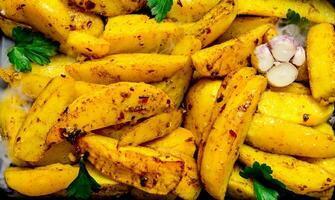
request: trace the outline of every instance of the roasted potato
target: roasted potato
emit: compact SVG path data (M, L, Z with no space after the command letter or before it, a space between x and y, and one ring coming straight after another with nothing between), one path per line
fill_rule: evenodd
M66 70L71 76L77 80L100 84L109 84L122 81L137 82L158 82L170 77L178 71L182 69L185 65L189 65L189 60L188 56L174 55L146 54L119 54L109 56L96 60L89 61L81 63L77 63L67 66Z
M140 119L147 118L163 112L167 112L173 108L174 104L168 96L162 90L150 85L142 83L135 83L121 82L119 83L111 84L104 89L93 92L89 94L83 95L70 104L59 120L50 131L48 135L47 144L58 143L64 140L64 135L69 138L76 136L77 134L110 126L130 122L135 122Z
M263 16L272 16L276 17L285 18L288 9L291 9L297 12L302 16L312 21L317 23L326 22L330 23L335 24L335 10L333 6L327 1L313 0L302 1L298 0L237 0L238 8L238 14L254 15Z
M88 159L93 165L96 168L104 174L112 179L121 183L124 183L145 191L149 193L165 195L172 191L177 186L181 179L184 168L184 162L181 160L171 155L158 152L148 148L142 147L125 147L117 148L117 140L102 136L92 135L90 136L86 136L79 139L79 147L83 153L88 152L89 154Z
M300 83L297 83L295 82L285 87L276 87L270 86L270 90L276 92L292 93L296 94L311 95L311 92L309 88Z
M252 146L267 152L296 156L319 158L326 158L335 157L335 136L326 134L315 129L272 117L260 114L256 114L253 118L247 135L246 142Z
M267 153L257 150L251 147L246 145L242 145L240 149L240 154L239 159L244 165L251 166L255 162L264 163L271 167L273 171L272 176L280 181L285 184L288 190L292 191L297 194L307 194L313 192L318 192L326 190L332 188L335 184L335 176L329 173L322 168L315 164L311 164L307 162L299 160L295 158L290 156Z
M254 192L254 188L252 180L241 177L239 173L242 169L239 165L235 164L233 170L229 179L227 191L227 196L228 196L234 199L245 200L256 200L256 197Z
M217 80L202 79L192 86L189 91L186 98L186 106L187 112L184 121L184 127L191 131L195 136L198 145L202 137L202 133L206 130L205 129L209 124L212 113L212 111L216 101L218 92L222 82L223 81Z
M324 23L313 26L309 31L307 39L307 57L308 69L312 94L315 99L321 101L325 104L331 103L335 101L335 78L331 72L335 70L335 35L334 26L330 24ZM333 18L335 22L335 15Z
M325 122L326 123L323 123L314 127L312 127L316 130L326 134L330 136L334 136L334 134L335 134L333 129L331 125L329 123Z
M242 35L236 39L233 39L223 43L201 50L197 52L192 56L192 60L195 68L201 76L210 77L222 77L233 71L237 70L248 65L248 59L254 50L256 46L263 43L263 39L266 34L269 30L274 28L272 24L267 24L256 28L247 33Z
M240 94L233 98L229 99L226 107L218 116L214 123L207 140L205 142L202 156L200 161L201 165L200 171L201 179L207 192L217 199L224 199L230 175L232 173L234 164L238 157L238 152L240 147L243 143L247 133L252 116L256 110L257 104L263 91L265 90L267 83L266 79L261 76L256 76L247 82Z
M314 158L303 158L303 160L308 162L311 163L312 163L319 166L325 170L329 173L333 175L335 175L335 157L331 158L320 159Z
M28 113L26 118L16 137L15 149L14 149L16 157L22 160L31 162L38 161L42 158L48 147L46 143L46 139L49 131L53 125L57 122L60 116L65 110L68 105L74 100L74 96L72 90L74 86L74 82L71 78L57 77L50 82L42 93L38 97L34 102L31 108Z
M263 114L300 124L308 126L314 126L326 122L329 117L330 117L334 110L334 105L323 106L315 100L312 96L299 94L289 93L284 93L268 91L264 93L258 106L258 111ZM284 112L282 110L288 108Z

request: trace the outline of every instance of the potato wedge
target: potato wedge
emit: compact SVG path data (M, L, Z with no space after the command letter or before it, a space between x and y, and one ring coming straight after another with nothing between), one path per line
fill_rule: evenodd
M125 0L115 0L111 1L105 0L72 0L72 2L76 4L75 5L80 7L84 9L86 11L97 13L97 14L110 17L115 16L127 14L131 13L138 10L144 6L146 1L144 0L136 0L138 1L129 0L123 1Z
M335 133L332 127L329 123L323 123L321 124L314 127L312 127L316 130L326 134L330 136L334 136L335 134Z
M207 46L217 39L220 35L226 31L231 24L235 18L237 13L237 6L234 0L222 0L206 14L202 18L196 22L190 23L186 23L183 27L186 35L193 35L201 41L203 47Z
M335 184L335 176L327 172L323 169L317 165L302 161L290 156L267 153L257 150L251 147L246 145L242 145L240 149L240 155L239 160L247 166L251 166L255 162L264 163L271 167L273 171L273 177L285 184L288 189L298 194L307 194L313 192L318 192L326 190L334 186Z
M330 23L335 24L335 10L330 3L326 1L314 0L301 1L295 0L237 0L238 8L238 14L254 15L263 16L273 16L283 18L285 18L288 9L291 9L297 12L302 16L312 21L317 23L326 22Z
M169 54L173 49L175 45L183 35L183 29L175 23L169 22L165 22L159 23L145 15L124 15L110 18L109 18L104 31L102 38L109 42L113 46L110 50L110 54L125 53L162 53Z
M71 76L77 80L100 84L109 84L122 81L139 82L158 82L170 77L178 71L182 69L185 65L189 65L189 59L187 56L175 55L144 54L119 54L105 57L101 59L89 61L81 63L77 63L67 66L66 70Z
M72 90L74 86L74 81L69 78L60 77L56 77L48 84L46 88L38 97L35 101L30 109L24 122L17 135L15 147L15 156L22 160L31 162L38 161L42 158L48 147L46 140L48 132L51 128L57 121L66 108L74 99L73 95Z
M335 137L318 131L313 128L304 126L283 120L260 114L256 114L253 118L245 141L250 145L267 152L296 156L319 158L326 158L335 157Z
M295 82L285 87L276 87L270 86L270 90L274 92L280 92L289 93L300 94L307 95L311 95L311 92L309 88L300 83L297 83Z
M271 23L275 25L277 23L278 19L279 18L273 17L260 17L242 16L238 16L233 22L231 25L217 40L220 43L236 38L260 26Z
M89 154L88 159L93 165L96 168L104 174L116 181L127 184L150 193L165 195L172 191L177 186L181 179L184 168L184 162L175 157L165 154L143 147L125 147L117 148L117 140L103 136L91 135L79 139L78 145L82 152L88 152Z
M134 125L127 125L120 130L111 129L107 130L109 128L103 128L102 135L107 136L111 135L112 138L118 138L118 147L127 146L136 146L155 139L163 137L168 134L172 132L180 126L182 121L182 115L181 111L175 110L170 112L158 114L139 123ZM99 129L93 132L99 134ZM120 135L115 137L115 134Z
M228 196L234 199L245 200L256 200L256 197L254 191L253 183L250 179L246 179L240 176L239 173L242 169L241 167L236 164L235 165L229 179L227 191L227 196Z
M261 76L256 76L248 82L239 95L234 98L231 98L227 104L226 109L221 113L219 115L215 121L204 147L201 163L200 173L202 182L203 182L207 192L217 199L224 199L230 175L232 173L234 164L238 157L238 152L240 147L243 143L247 133L252 116L256 110L258 102L262 93L266 89L267 82L265 78Z
M78 98L71 104L68 107L59 120L50 131L48 135L47 144L58 143L64 140L64 136L70 139L81 133L114 125L123 124L129 122L135 122L140 119L147 118L163 112L168 112L174 107L174 103L169 98L163 91L150 85L142 83L137 83L119 82L121 83L112 84L101 90L96 91Z
M2 16L0 16L0 29L6 37L12 38L12 30L16 27L21 27L30 28L30 27L21 23L16 22L12 20L6 18ZM0 8L2 8L1 6L1 2L0 4Z
M303 160L313 164L317 165L325 170L329 173L335 176L335 159L334 157L332 158L319 159L315 158L304 158Z
M307 42L307 57L308 69L310 80L311 89L313 97L322 102L326 104L331 103L335 101L335 79L332 73L335 69L335 33L333 25L324 23L313 26L308 33ZM321 54L320 52L325 52ZM335 22L335 16L334 19Z
M312 96L289 93L281 93L268 91L264 93L258 106L258 111L263 114L278 118L300 124L308 126L314 126L322 123L327 121L327 120L332 114L334 110L334 105L323 106L316 101ZM283 113L283 109L288 108Z
M228 41L199 51L192 55L192 59L194 66L197 71L201 76L210 77L215 77L217 76L222 77L233 71L237 70L248 65L248 58L250 57L256 46L263 43L263 37L269 30L275 27L271 24L267 24L256 28L247 33L242 35L236 39L233 39Z
M173 4L171 9L168 13L167 17L172 20L185 23L186 22L194 22L200 20L203 16L220 2L220 0L195 0L191 1L183 0L173 0Z
M62 193L75 178L76 178L79 171L79 167L75 166L59 164L54 164L35 168L26 168L10 167L4 171L5 180L8 186L13 189L22 194L29 196L40 196L58 193L58 192ZM99 172L90 165L85 165L89 173L101 186L101 191L91 194L94 196L107 196L119 195L124 193L128 190L127 186L117 183L106 177Z
M190 157L193 157L196 150L195 141L194 135L189 130L182 128L178 128L171 133L166 136L144 144L145 147L147 147L160 151L169 152L169 153L178 155L180 154L184 154Z
M189 91L186 98L186 107L187 111L184 122L184 127L194 133L196 139L198 145L202 137L202 133L203 133L205 129L209 124L211 116L217 97L218 92L222 82L223 81L217 80L202 79L192 86Z

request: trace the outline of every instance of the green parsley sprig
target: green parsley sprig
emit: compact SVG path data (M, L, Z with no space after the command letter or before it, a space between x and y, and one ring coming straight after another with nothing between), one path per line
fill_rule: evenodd
M151 14L156 17L155 18L157 22L161 22L167 15L167 14L171 9L173 2L173 0L148 0L147 3L148 6L151 10Z
M78 175L76 179L68 186L67 191L67 195L71 200L71 198L83 200L86 200L90 198L92 194L92 192L97 192L99 191L101 187L90 175L87 170L85 166L84 160L85 159L81 158L79 164L80 167Z
M32 62L36 63L40 65L44 65L50 63L49 58L57 54L57 49L58 51L59 46L58 44L45 38L39 33L32 32L30 29L19 27L15 27L12 32L12 36L15 43L15 47L11 48L7 55L10 61L14 66L14 70L21 72L29 72L32 70L31 63Z
M303 30L307 28L310 23L310 22L307 18L303 17L300 16L300 14L291 9L288 9L286 16L286 18L280 25L284 26L285 25L294 24L301 28Z

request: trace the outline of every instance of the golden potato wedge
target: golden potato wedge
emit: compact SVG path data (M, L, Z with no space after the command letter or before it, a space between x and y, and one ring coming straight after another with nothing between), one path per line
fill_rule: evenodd
M329 123L323 123L321 124L314 127L312 127L316 130L326 134L330 136L334 136L335 133L332 127Z
M29 196L40 196L52 194L65 190L69 185L77 176L79 171L79 167L75 166L59 164L53 164L45 166L34 168L26 168L10 167L6 169L4 174L6 183L9 187L22 194ZM127 186L118 183L106 177L96 170L90 165L86 164L86 167L89 173L101 186L101 190L97 193L93 193L93 196L110 196L119 195L124 193L128 190Z
M114 125L123 124L129 122L135 122L140 119L147 118L163 112L169 112L174 106L174 104L168 96L162 90L150 85L142 83L138 83L120 82L121 83L112 84L101 90L95 91L77 98L72 104L70 104L59 120L50 131L47 138L47 144L58 143L64 140L64 136L70 139L81 133L106 127Z
M184 162L177 158L168 154L164 154L144 147L132 147L132 146L117 148L117 140L103 136L93 135L80 138L78 145L82 152L89 152L88 160L93 164L93 166L107 176L116 181L127 184L150 193L165 195L172 191L177 186L181 179L184 168Z
M17 135L15 147L15 156L22 160L31 162L38 161L41 159L48 148L46 141L47 135L50 129L57 121L66 108L74 99L72 90L74 86L74 81L69 78L60 77L56 77L48 84L46 88L38 97L35 101L30 109L24 122Z
M226 31L231 24L235 18L237 13L237 6L234 0L222 0L206 14L199 20L197 22L189 23L182 25L186 35L193 35L201 41L203 47L207 46L217 39L220 35Z
M38 65L39 64L32 63L32 71L29 73L36 74L41 76L45 76L53 78L62 75L68 75L65 69L65 66L75 63L77 61L72 57L61 54L60 54L50 58L50 63L46 65L42 66Z
M222 82L223 81L217 80L202 79L192 86L189 91L186 98L186 106L187 112L184 121L184 127L194 133L196 139L198 145L202 137L202 133L203 133L205 129L209 124L211 116L217 97L218 92Z
M311 92L309 88L300 83L297 83L295 82L285 87L276 87L270 86L270 90L274 92L293 93L296 94L311 95Z
M200 20L203 16L220 2L220 0L195 0L191 1L183 0L173 0L173 4L170 11L168 12L167 17L172 20L174 21L183 22L194 22Z
M183 35L183 29L175 23L169 22L165 22L159 23L145 15L123 15L118 17L109 18L103 34L102 38L109 42L113 46L110 50L110 54L125 53L163 53L170 54L175 45Z
M275 27L271 24L267 24L256 28L247 33L242 35L236 39L233 39L228 41L199 51L192 55L192 59L194 66L198 73L202 76L209 77L224 76L228 74L229 72L237 70L248 65L248 59L254 50L256 46L263 43L263 37L269 30Z
M247 133L252 116L256 110L258 102L262 93L266 89L267 82L265 78L261 76L256 76L248 82L239 95L229 100L225 109L218 116L214 123L207 140L204 146L200 169L201 179L208 193L217 199L224 199L230 175L232 173L234 164L238 157L238 152L240 147L243 143Z
M335 176L327 172L322 168L317 165L302 161L290 156L267 153L257 150L251 147L246 145L242 145L240 149L240 155L239 160L247 166L251 166L255 162L264 163L271 167L273 171L273 177L278 180L285 184L288 189L298 194L307 194L313 192L318 192L326 190L333 187L335 184Z
M325 23L314 26L309 30L307 40L307 57L308 69L310 80L311 89L313 97L322 102L326 104L331 103L335 101L335 78L332 73L335 69L335 35L334 26L330 24ZM319 52L324 52L322 54ZM335 15L334 20L335 22Z
M101 134L105 136L111 135L112 138L118 138L118 147L125 146L136 146L155 139L163 137L167 135L176 129L181 125L182 119L182 115L181 111L175 110L170 112L158 114L139 123L134 125L127 125L119 130L104 128ZM99 129L93 132L99 134Z
M114 1L106 0L72 0L72 2L76 4L75 5L80 7L87 11L93 12L99 14L99 15L108 16L108 17L122 15L131 13L138 10L144 6L146 2L145 0L139 0L135 1L131 0L112 0Z
M109 56L96 60L73 64L66 67L67 72L74 78L77 80L100 84L109 84L122 81L139 82L158 82L170 77L178 71L182 69L185 65L189 65L189 59L187 56L175 55L144 54L119 54Z
M284 93L268 91L264 93L258 106L258 111L263 114L278 118L300 124L308 126L314 126L326 122L329 117L330 117L334 110L334 105L323 106L315 100L312 96L290 93ZM284 112L282 110L287 108Z
M171 133L166 136L150 142L149 142L143 145L145 146L160 151L169 152L169 153L177 155L182 154L188 155L189 157L193 157L196 150L195 141L194 135L189 130L182 128L178 128Z
M335 10L330 3L326 1L314 0L298 1L300 0L237 0L238 8L238 14L254 15L263 16L274 16L276 17L285 18L287 12L289 8L297 12L303 17L305 17L310 20L317 23L326 22L330 23L335 24Z
M221 43L238 37L241 35L246 33L260 26L271 23L275 25L277 23L278 19L279 18L273 17L260 17L242 16L238 16L233 22L229 28L216 40Z
M313 128L304 126L283 120L276 118L260 114L256 114L253 118L245 141L252 146L267 152L296 156L319 158L326 158L335 157L335 136L328 135L316 130Z
M240 176L239 172L243 169L242 168L236 164L235 165L229 179L227 191L227 196L228 196L234 199L245 200L256 200L256 197L254 191L253 183L250 179L246 179Z
M201 41L194 36L190 35L186 35L188 36L185 36L179 41L173 49L171 53L173 55L181 55L190 56L201 49Z

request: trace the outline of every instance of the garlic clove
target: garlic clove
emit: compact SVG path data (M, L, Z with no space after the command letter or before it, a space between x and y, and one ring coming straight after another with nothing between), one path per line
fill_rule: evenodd
M263 44L256 47L252 56L252 62L253 66L257 68L261 73L265 73L267 71L272 67L274 63L274 59L270 51L270 50L266 44Z
M286 35L283 35L276 37L269 42L271 48L271 52L273 56L277 61L284 62L289 62L294 55L295 55L297 47L297 43L295 42L294 38Z
M303 47L299 46L298 46L295 54L292 60L292 63L297 66L301 66L305 63L306 57L305 51Z
M295 81L298 75L298 71L296 67L290 63L282 63L274 67L267 72L266 76L269 82L272 86L279 87L285 87L289 85Z

